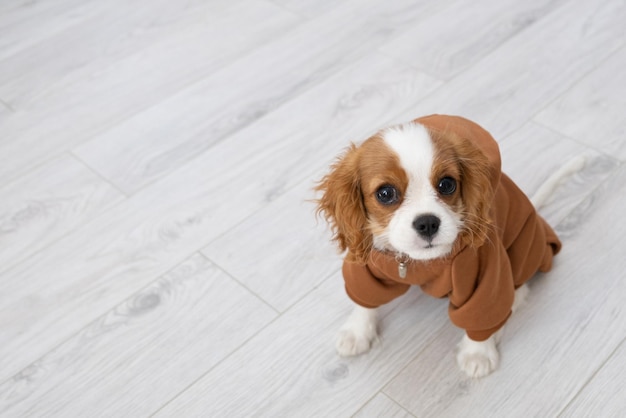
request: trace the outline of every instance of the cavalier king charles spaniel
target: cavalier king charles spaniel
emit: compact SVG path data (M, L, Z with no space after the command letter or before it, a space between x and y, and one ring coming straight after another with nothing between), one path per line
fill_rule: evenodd
M377 338L376 308L405 293L411 285L418 285L428 295L449 298L449 317L455 325L465 330L457 355L458 366L470 377L482 377L492 372L498 365L499 355L496 347L503 325L527 295L526 282L539 271L545 272L551 269L553 256L559 252L562 244L553 230L534 210L540 202L530 200L501 170L498 144L487 131L469 120L457 116L431 115L405 124L384 129L357 146L353 145L337 160L315 189L322 193L318 201L318 210L330 224L340 251L347 251L342 270L347 294L355 304L354 310L339 332L336 348L341 356L352 356L366 352ZM563 167L542 185L537 198L544 201L561 179L581 168L585 160L577 158Z

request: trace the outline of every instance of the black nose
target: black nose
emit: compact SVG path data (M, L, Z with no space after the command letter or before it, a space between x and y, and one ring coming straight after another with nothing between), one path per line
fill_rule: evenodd
M428 215L423 215L416 218L413 223L414 228L420 236L426 239L431 240L438 231L441 221L437 216L430 214L426 214Z

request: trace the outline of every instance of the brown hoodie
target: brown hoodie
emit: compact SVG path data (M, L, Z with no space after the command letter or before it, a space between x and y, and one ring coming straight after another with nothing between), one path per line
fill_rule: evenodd
M375 250L371 252L365 265L344 261L343 272L347 293L354 302L365 307L374 308L387 303L406 292L410 285L419 285L425 293L435 297L449 297L449 318L457 326L466 330L468 336L475 341L484 341L502 327L510 315L514 297L514 290L526 282L538 271L546 272L551 269L553 256L560 251L561 243L553 230L537 213L527 197L500 169L500 155L497 143L488 132L469 120L453 116L433 115L415 120L431 131L452 131L464 139L472 141L489 159L492 183L495 192L490 214L494 224L484 244L478 248L464 246L457 240L451 254L444 258L427 261L412 261L408 263L406 278L399 277L399 263L393 255Z

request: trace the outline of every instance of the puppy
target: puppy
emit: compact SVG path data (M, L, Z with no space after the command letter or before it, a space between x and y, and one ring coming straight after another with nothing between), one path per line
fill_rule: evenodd
M546 272L551 269L553 257L561 248L561 243L553 230L537 213L531 202L517 186L502 172L498 145L489 133L471 121L456 116L430 115L406 124L385 129L368 139L359 146L352 145L337 161L315 188L322 194L318 201L318 213L322 213L331 226L335 240L342 252L347 250L342 269L347 294L357 306L339 332L336 350L344 357L367 352L376 338L376 308L405 293L411 285L419 285L424 292L435 297L449 297L449 320L465 331L457 356L458 365L470 377L482 377L492 372L499 364L497 345L499 332L511 314L523 300L527 291L523 284L538 271ZM551 187L558 182L557 178L551 180Z

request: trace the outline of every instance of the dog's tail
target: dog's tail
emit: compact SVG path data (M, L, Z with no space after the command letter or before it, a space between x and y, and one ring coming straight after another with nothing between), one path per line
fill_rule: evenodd
M564 165L558 170L542 184L530 200L536 209L538 209L543 206L550 196L561 182L568 177L581 170L585 164L585 157L581 155L573 158Z

